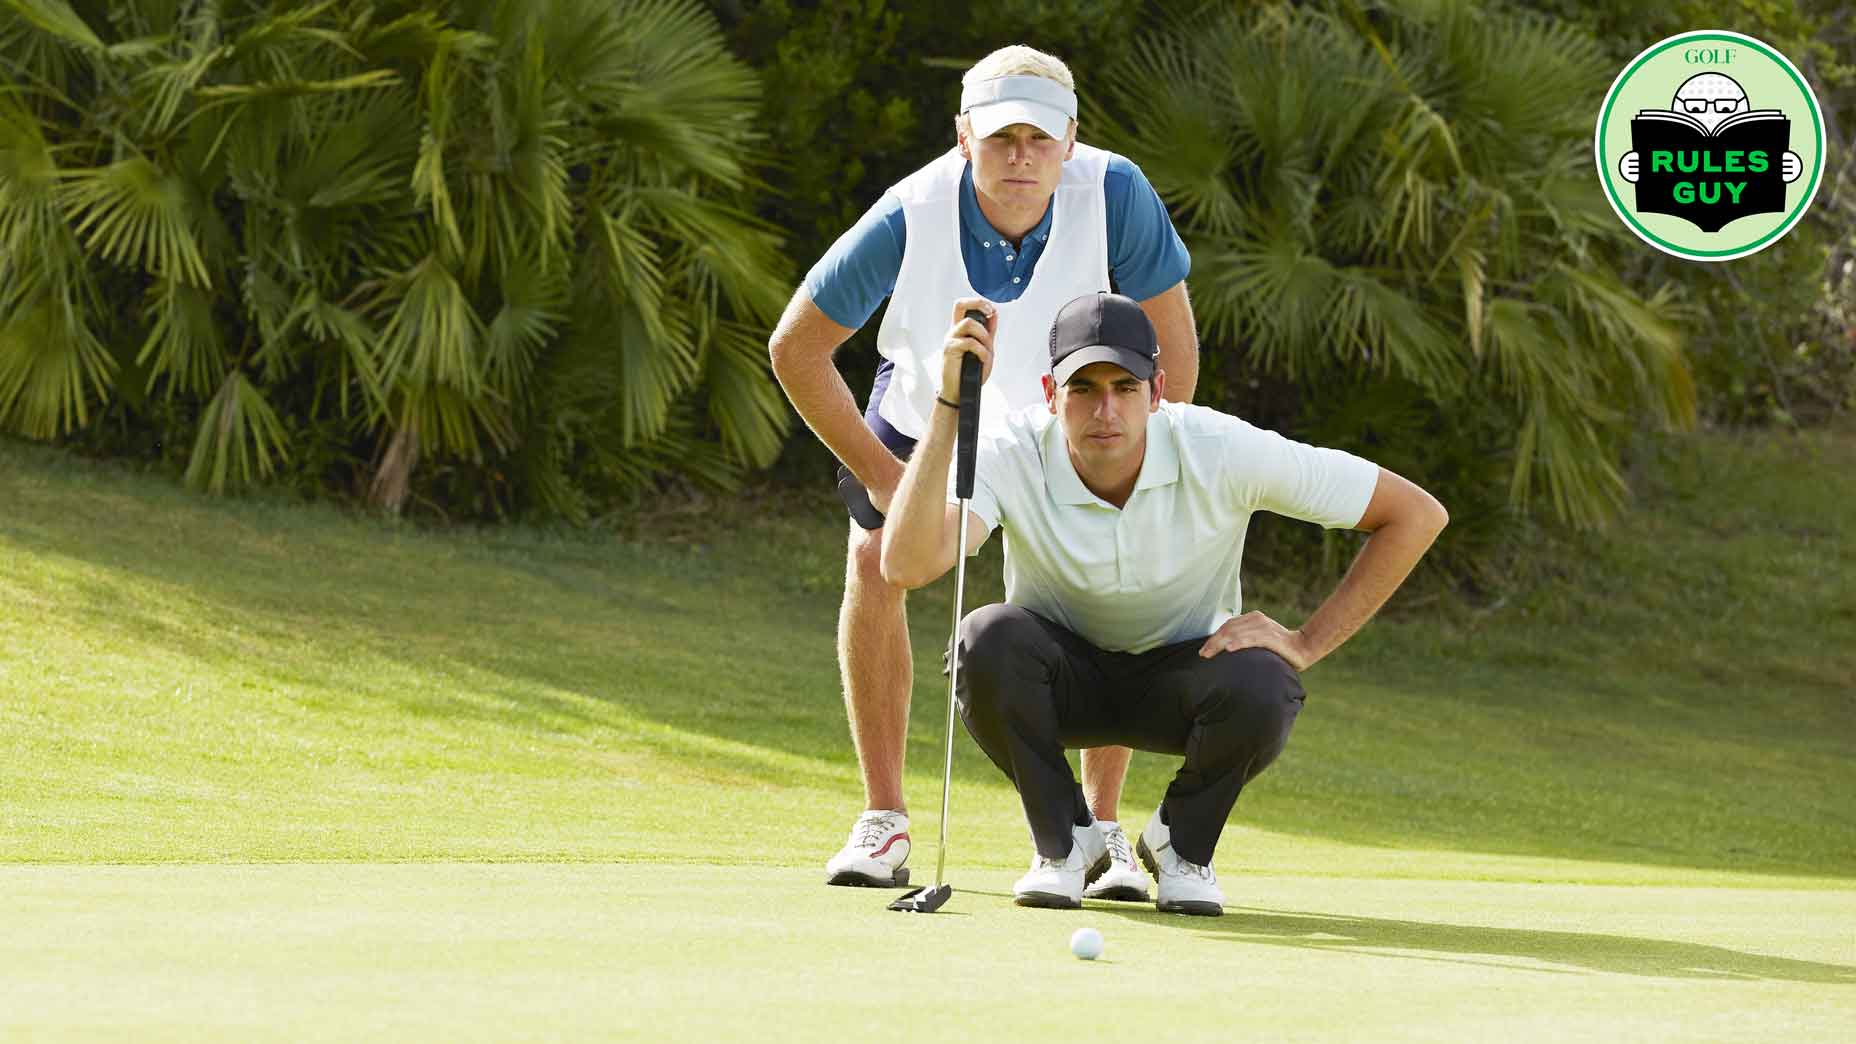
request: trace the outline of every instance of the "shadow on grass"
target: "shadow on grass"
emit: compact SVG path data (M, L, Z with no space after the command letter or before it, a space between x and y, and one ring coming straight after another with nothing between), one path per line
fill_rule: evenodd
M705 534L711 543L632 544L595 534L483 531L427 532L320 508L191 497L146 478L96 467L67 478L39 459L45 481L0 518L0 542L42 557L83 562L96 571L58 581L57 604L93 618L85 633L101 645L153 645L250 678L259 688L341 687L343 697L393 705L411 718L526 730L575 732L685 762L691 776L722 782L841 784L856 768L838 681L833 643L843 540L834 508L803 505L759 512ZM917 765L938 762L944 706L937 672L928 681L936 699L916 698L908 754ZM918 646L945 643L951 600L943 583L911 600ZM959 776L993 781L982 754L963 742L956 758ZM247 647L286 650L291 660L241 655L226 634L245 635ZM372 660L406 668L389 676L352 667ZM845 786L847 807L856 802L855 784ZM333 667L325 677L313 665L325 658Z
M1090 911L1182 929L1235 942L1354 953L1371 957L1459 962L1560 975L1583 971L1672 979L1766 980L1856 987L1856 967L1750 953L1711 945L1618 935L1480 926L1230 906L1222 918L1190 918L1148 910L1095 906Z

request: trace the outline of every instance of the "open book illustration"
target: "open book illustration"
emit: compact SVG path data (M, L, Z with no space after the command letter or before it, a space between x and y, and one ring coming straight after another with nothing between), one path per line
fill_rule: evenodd
M1755 214L1784 212L1787 188L1780 166L1790 143L1790 119L1780 110L1766 109L1734 113L1710 132L1704 123L1685 113L1672 110L1641 110L1631 121L1632 148L1639 154L1639 177L1636 185L1637 211L1678 216L1711 233L1740 218Z

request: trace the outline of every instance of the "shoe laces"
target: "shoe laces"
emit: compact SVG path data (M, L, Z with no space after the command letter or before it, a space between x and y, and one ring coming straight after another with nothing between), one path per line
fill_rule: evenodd
M1173 869L1176 876L1194 878L1209 884L1215 884L1215 875L1211 866L1196 864L1182 858L1178 858Z
M896 820L893 813L881 813L879 814L867 814L859 819L852 833L852 843L854 847L874 847L887 834L893 831Z
M1103 836L1111 859L1115 864L1132 865L1135 861L1133 851L1123 830L1118 826L1105 832Z

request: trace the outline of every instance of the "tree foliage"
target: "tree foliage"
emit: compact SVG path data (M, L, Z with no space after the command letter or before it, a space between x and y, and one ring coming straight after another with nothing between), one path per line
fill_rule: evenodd
M286 469L311 486L354 484L395 510L424 487L448 510L484 515L536 509L582 519L601 502L671 472L720 486L777 455L788 421L759 344L784 301L787 267L776 232L741 205L755 187L757 78L726 49L710 15L688 0L328 0L299 5L237 0L0 0L0 426L34 438L109 438L120 429L184 451L187 481L215 492L267 479Z
M1274 411L1245 390L1257 376L1291 384L1297 399L1288 423L1334 444L1352 446L1436 486L1447 501L1496 513L1489 489L1504 491L1510 508L1544 503L1559 520L1598 525L1623 503L1620 448L1637 423L1682 427L1695 417L1694 389L1669 295L1643 291L1619 276L1614 247L1630 240L1601 197L1590 159L1591 120L1612 73L1592 38L1540 17L1440 4L1234 11L1148 36L1106 80L1110 145L1137 159L1174 211L1194 260L1191 286L1209 357L1203 395L1251 413Z
M1856 23L1845 0L1692 0L1649 6L1617 0L1526 0L1526 6L1551 14L1597 39L1617 68L1655 41L1695 28L1726 28L1758 37L1787 56L1811 85L1825 117L1827 167L1811 209L1780 243L1729 264L1686 264L1651 251L1642 251L1622 268L1631 281L1666 283L1676 291L1690 318L1685 324L1704 420L1728 425L1811 424L1856 408Z
M1856 159L1829 171L1812 215L1779 246L1728 266L1683 265L1637 246L1602 204L1589 161L1591 120L1620 62L1660 36L1722 19L1700 0L1650 10L1616 0L1216 3L1199 0L804 4L781 0L687 0L0 0L0 429L164 460L206 490L277 480L475 517L533 510L583 518L671 473L721 487L788 447L789 414L766 370L764 340L794 276L897 179L949 145L960 71L997 46L1026 41L1067 58L1079 76L1083 139L1128 153L1155 180L1192 248L1205 363L1200 398L1311 439L1360 449L1441 489L1454 509L1453 541L1538 516L1593 525L1619 506L1631 432L1704 420L1808 422L1856 401ZM1849 157L1856 26L1830 0L1731 0L1728 21L1779 46L1819 88L1835 157ZM872 359L854 350L843 359L858 390Z

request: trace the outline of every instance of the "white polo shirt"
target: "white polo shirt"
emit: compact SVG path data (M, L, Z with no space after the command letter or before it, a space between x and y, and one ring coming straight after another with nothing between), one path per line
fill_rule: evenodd
M1148 421L1146 453L1135 491L1119 510L1089 491L1073 468L1059 421L1043 404L1012 413L1000 432L980 439L971 509L990 532L1004 525L1006 600L1054 621L1104 650L1134 652L1206 636L1242 610L1239 568L1251 513L1266 510L1332 528L1356 526L1377 486L1378 466L1353 454L1301 444L1209 408L1164 401Z

